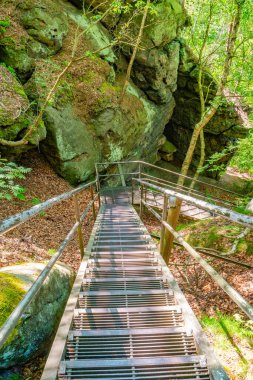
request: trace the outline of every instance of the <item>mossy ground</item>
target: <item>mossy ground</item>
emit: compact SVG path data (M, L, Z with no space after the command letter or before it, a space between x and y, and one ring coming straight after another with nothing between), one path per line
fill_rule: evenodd
M231 373L231 369L234 367L235 363L231 363L231 367L226 365L225 369L231 377L231 379L245 379L248 373L251 370L250 365L251 367L252 354L251 354L253 346L253 326L251 322L245 322L240 315L225 315L218 312L217 313L216 317L210 317L206 315L203 315L200 320L202 326L208 335L212 336L212 343L214 347L219 353L221 356L224 354L230 353L231 357L236 357L236 371L234 368L232 373L236 373L235 377Z
M178 226L178 230L182 230L184 236L190 245L195 247L212 248L218 250L224 254L229 254L232 248L233 243L238 236L243 232L245 228L240 225L225 221L226 220L219 218L209 220L205 220L188 224L183 224ZM253 233L251 232L244 237L239 239L239 242L235 253L238 254L243 253L241 254L253 255Z
M26 292L24 290L22 281L11 275L10 274L0 273L0 290L1 288L0 297L0 327L1 327L23 297Z

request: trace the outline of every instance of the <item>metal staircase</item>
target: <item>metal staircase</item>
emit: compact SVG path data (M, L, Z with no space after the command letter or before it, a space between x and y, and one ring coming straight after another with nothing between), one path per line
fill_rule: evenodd
M96 180L53 198L2 221L0 225L0 233L7 233L25 222L65 200L72 199L75 210L75 222L54 254L26 294L0 329L0 349L4 345L25 313L31 301L36 298L51 270L75 235L77 234L82 261L44 369L41 380L90 380L94 379L107 380L208 380L229 380L228 376L216 357L198 321L168 268L169 256L175 238L191 256L229 296L249 318L253 319L253 307L211 266L177 233L174 223L183 203L207 212L212 217L218 216L240 224L248 228L253 228L253 217L240 214L231 210L235 204L233 200L223 200L224 191L216 186L209 185L212 193L222 190L221 194L212 198L212 203L206 201L204 182L198 181L199 189L189 191L188 186L176 186L174 179L163 179L150 174L147 169L162 170L166 175L178 176L178 174L141 161L102 163L96 165L97 176ZM144 225L133 207L137 198L141 216L144 207L154 215L161 223L160 244L161 255ZM82 231L82 224L87 215L92 212L95 222L88 245L84 250ZM91 198L84 211L80 210L79 197L83 191L89 189ZM148 195L151 191L159 197L159 206L150 202ZM96 208L98 204L99 210L96 218Z
M188 304L158 252L150 236L135 210L128 202L128 197L117 194L117 198L107 194L99 212L88 247L89 257L86 263L86 269L82 271L82 279L77 280L81 286L69 330L66 336L56 338L57 343L53 345L42 379L54 379L56 372L59 380L81 379L120 380L198 379L206 380L211 378L207 366L206 358L203 354L203 342L199 338L203 333ZM55 353L60 343L65 346L59 367L56 369ZM224 371L220 379L228 378Z

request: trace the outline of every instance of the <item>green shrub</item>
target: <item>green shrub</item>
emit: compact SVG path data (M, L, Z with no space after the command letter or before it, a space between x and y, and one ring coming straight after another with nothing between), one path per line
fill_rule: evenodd
M240 172L248 172L249 174L253 174L253 129L251 129L247 138L240 140L237 151L233 157L230 163L231 166L234 167L238 168Z
M25 179L27 174L32 170L30 168L26 168L19 166L13 162L9 162L4 159L0 159L0 199L12 200L14 197L24 201L26 189L18 184L16 181L20 179Z
M9 18L8 17L4 18L6 19L0 20L0 33L4 33L6 32L6 28L8 28L10 26L11 22Z

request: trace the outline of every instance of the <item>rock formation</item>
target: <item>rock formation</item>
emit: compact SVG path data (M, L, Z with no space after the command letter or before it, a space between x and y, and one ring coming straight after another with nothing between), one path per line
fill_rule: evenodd
M96 23L82 11L82 0L25 0L17 4L12 0L0 0L1 17L10 17L10 24L0 36L0 77L6 77L10 87L3 87L13 95L12 103L1 93L0 114L0 136L6 139L17 140L22 137L27 126L37 114L57 76L66 66L71 58L72 49L77 31L83 31L77 46L77 57L86 56L72 65L60 82L54 95L46 107L40 127L32 134L27 145L20 148L9 148L0 147L2 154L15 153L38 145L57 172L73 184L86 180L94 174L94 162L99 161L110 161L126 159L142 159L154 162L159 159L158 151L163 142L163 132L177 149L177 156L181 161L185 152L194 123L198 119L199 109L196 79L197 65L179 38L180 31L188 21L181 0L164 0L156 4L156 14L149 16L141 44L134 63L130 84L124 98L120 101L127 65L132 53L132 47L124 43L120 48L110 46L125 19L109 13L101 23ZM207 133L209 155L243 133L236 115L231 106L225 105L210 124ZM134 39L138 32L140 18L130 25L129 32ZM86 0L84 4L95 7L98 2ZM210 100L215 89L214 83L210 91ZM208 83L212 82L211 76L206 74Z
M47 352L49 343L52 338L57 327L74 281L74 273L70 268L60 263L55 265L42 287L29 306L13 332L5 344L0 351L0 369L2 369L21 364L32 358L35 354ZM24 295L44 268L46 264L36 263L29 263L25 264L5 267L0 270L1 297L0 302L0 324L4 323L11 313L17 304L24 296Z

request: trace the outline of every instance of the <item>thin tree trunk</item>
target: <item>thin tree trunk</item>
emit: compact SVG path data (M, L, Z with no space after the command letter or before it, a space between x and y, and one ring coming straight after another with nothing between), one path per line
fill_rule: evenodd
M245 0L236 3L237 8L236 13L232 20L230 24L229 34L227 44L227 50L221 80L215 97L210 106L206 110L202 116L200 121L196 125L194 129L188 149L182 166L181 173L184 176L179 176L178 185L184 185L185 179L186 178L182 177L187 175L193 156L200 133L216 113L220 105L222 99L223 91L227 82L228 77L232 62L239 26L240 24L241 10Z
M130 78L133 65L141 40L143 33L149 8L150 2L152 0L147 0L142 19L141 24L137 38L133 51L127 70L125 81L121 96L120 101L121 103L123 99L128 85L129 83Z

